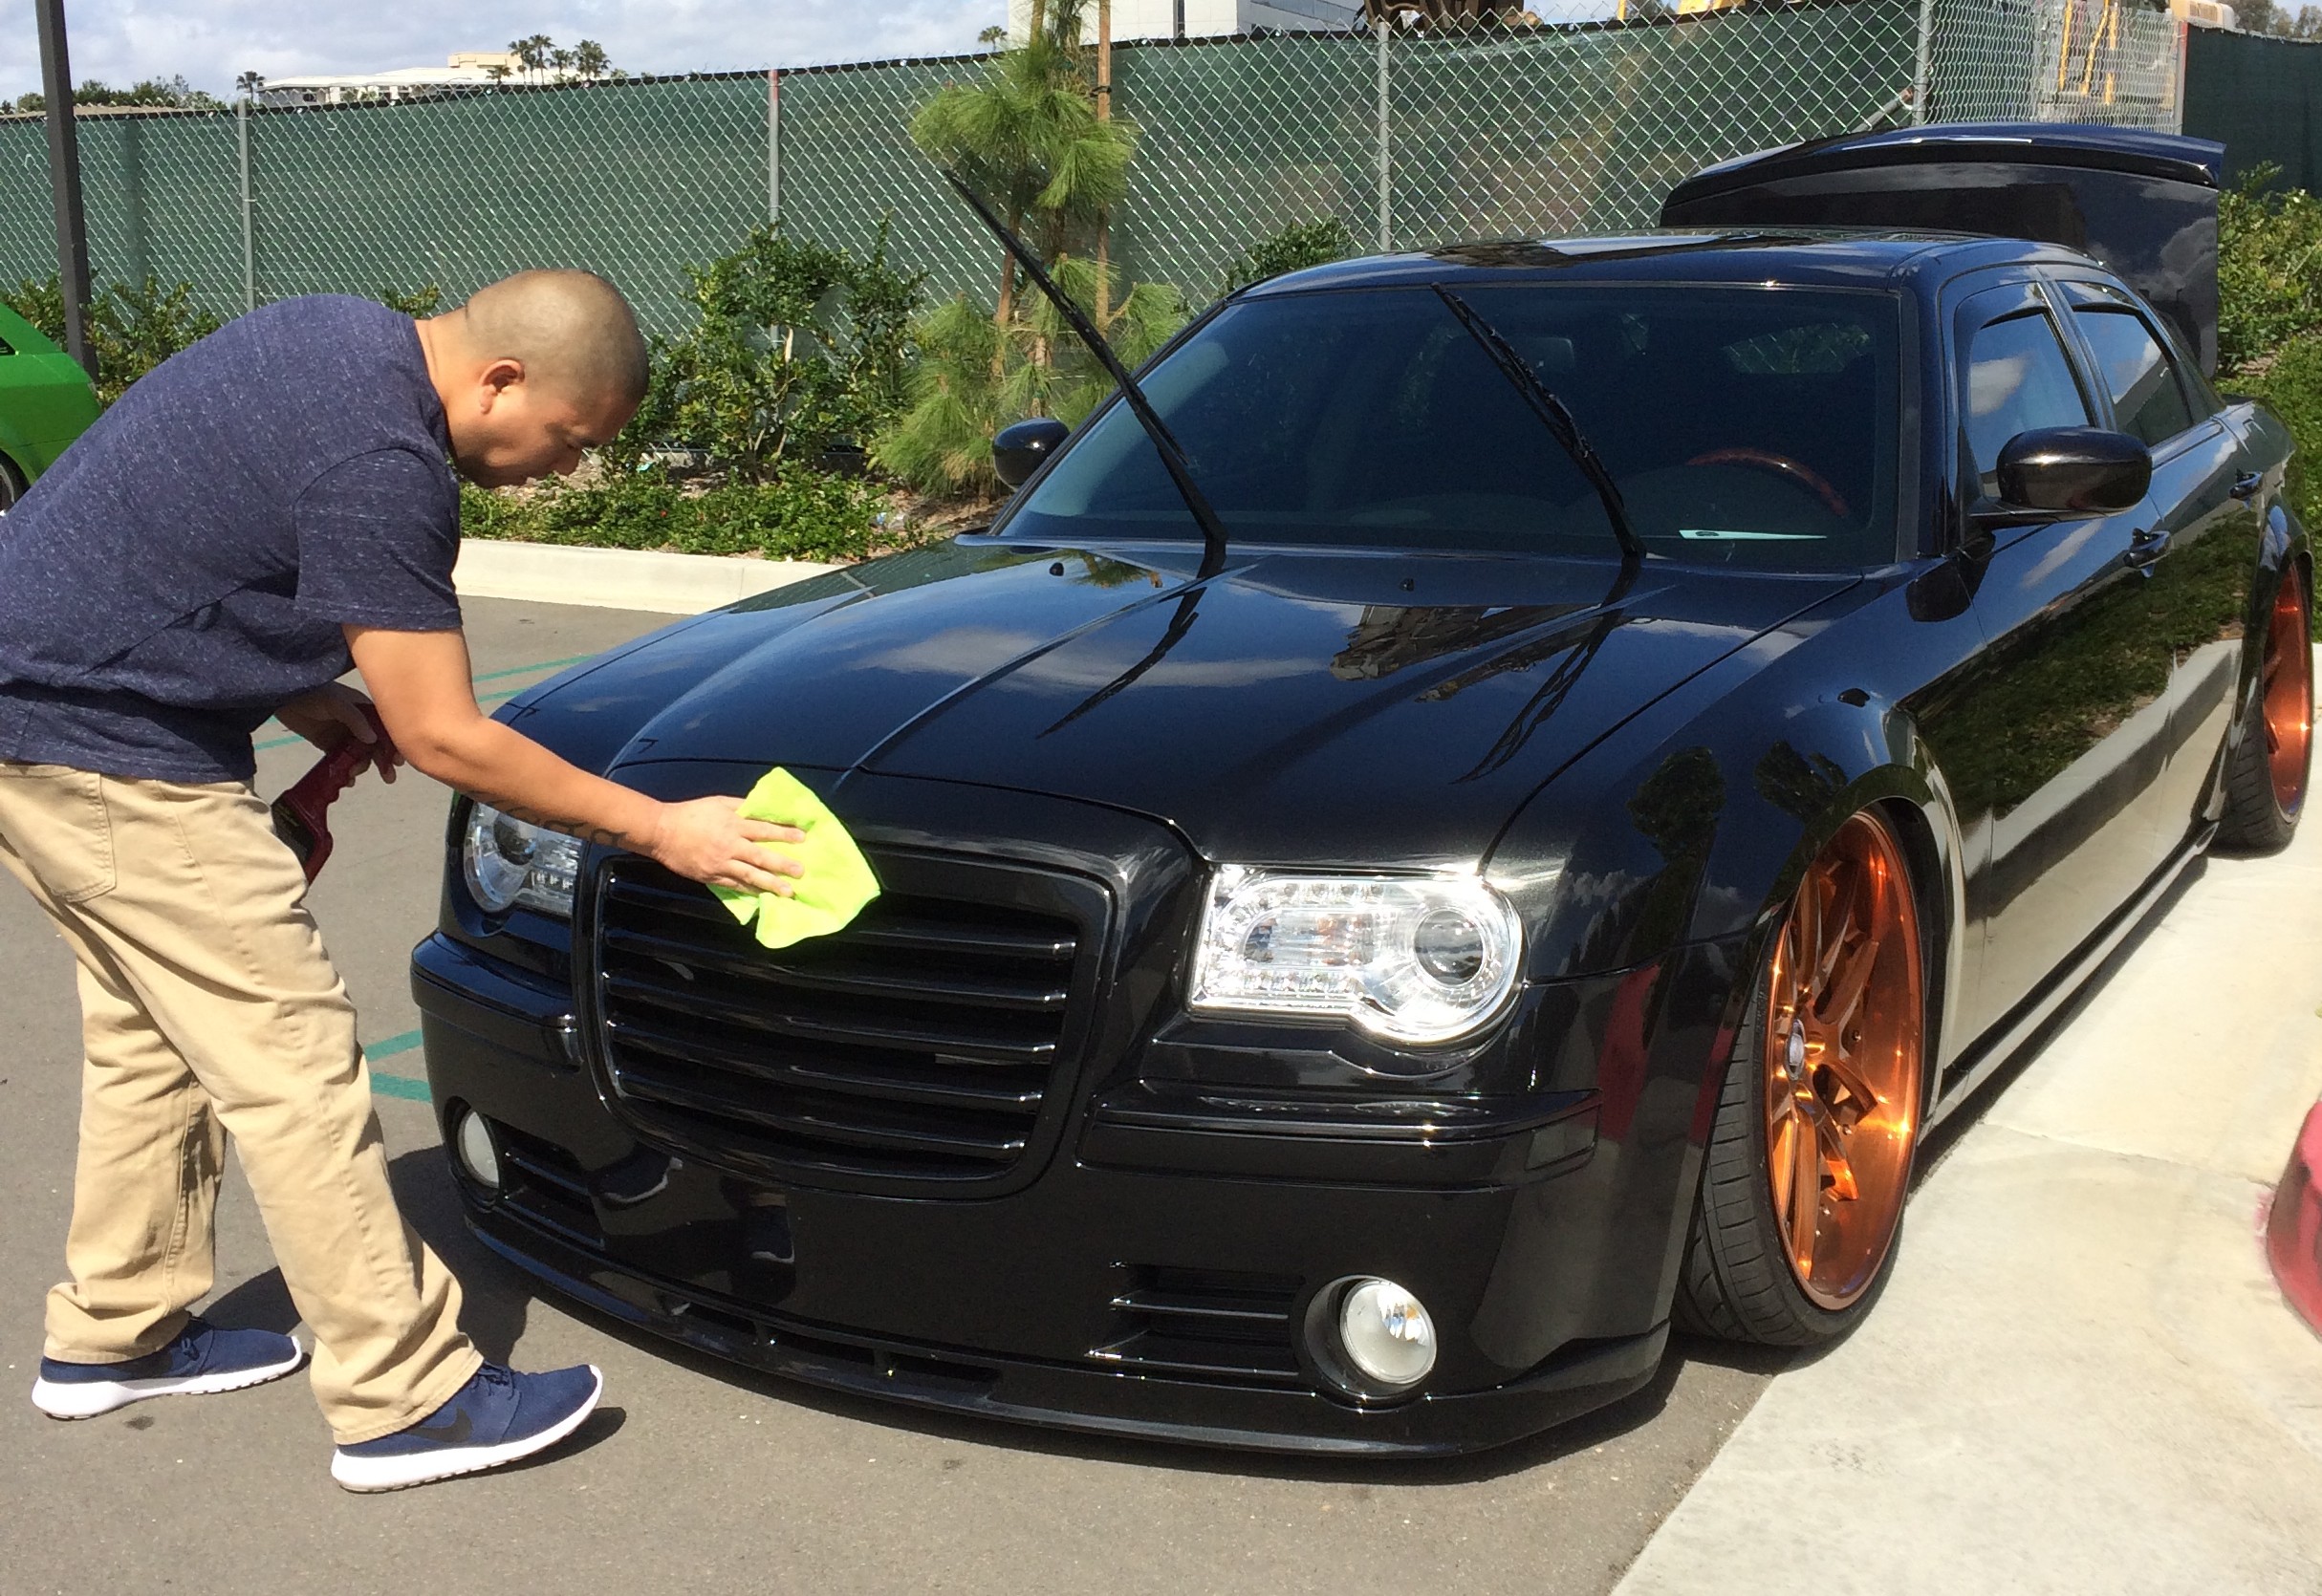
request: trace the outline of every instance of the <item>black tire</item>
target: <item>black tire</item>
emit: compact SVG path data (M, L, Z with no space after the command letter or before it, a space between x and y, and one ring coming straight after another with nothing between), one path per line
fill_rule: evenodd
M1786 1257L1769 1175L1763 1061L1766 1009L1781 926L1769 941L1721 1090L1674 1305L1675 1322L1683 1329L1729 1341L1779 1347L1814 1347L1841 1338L1872 1308L1889 1276L1899 1245L1903 1215L1899 1206L1874 1274L1852 1302L1833 1310L1808 1295ZM1921 1036L1928 1034L1923 1007L1938 984L1927 978L1929 956L1924 930L1919 933ZM1919 1153L1915 1140L1901 1178L1905 1192ZM1923 1101L1913 1106L1913 1122L1923 1120Z
M26 490L24 479L10 461L0 457L0 514L4 514L13 507Z
M2278 778L2273 766L2273 741L2268 718L2268 685L2281 665L2276 645L2287 641L2282 632L2293 632L2304 651L2308 725L2311 725L2311 599L2300 571L2294 566L2283 574L2275 605L2295 604L2296 619L2277 631L2271 611L2257 681L2251 685L2238 741L2228 748L2224 774L2225 803L2217 838L2220 844L2241 852L2268 853L2286 848L2296 832L2311 766L2311 739L2307 735L2301 757L2293 761L2297 773L2293 783Z

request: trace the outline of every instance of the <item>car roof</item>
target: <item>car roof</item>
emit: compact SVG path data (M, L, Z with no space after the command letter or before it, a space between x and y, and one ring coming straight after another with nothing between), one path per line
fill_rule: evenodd
M1247 291L1251 297L1331 289L1494 281L1756 283L1831 287L1907 287L1920 278L1938 282L1977 268L2021 262L2092 267L2089 257L2058 246L1978 234L1884 229L1786 227L1756 229L1641 229L1632 232L1557 238L1478 242L1355 259L1285 274Z

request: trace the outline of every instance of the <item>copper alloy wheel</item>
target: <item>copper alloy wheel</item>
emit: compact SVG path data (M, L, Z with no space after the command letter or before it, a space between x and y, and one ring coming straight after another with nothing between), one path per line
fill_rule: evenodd
M1811 1302L1827 1310L1844 1309L1877 1278L1895 1233L1905 1195L1920 1117L1923 1014L1921 942L1901 852L1890 829L1868 813L1852 816L1810 869L1791 903L1769 966L1763 1043L1767 1167L1774 1219L1792 1275Z
M2284 573L2272 609L2263 669L2263 714L2269 773L2276 801L2284 815L2292 817L2299 811L2308 776L2313 705L2312 654L2303 587L2294 570Z

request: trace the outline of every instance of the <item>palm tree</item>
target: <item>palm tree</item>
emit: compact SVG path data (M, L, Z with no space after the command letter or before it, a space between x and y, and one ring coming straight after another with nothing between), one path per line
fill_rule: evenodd
M245 98L253 101L266 85L264 75L254 71L245 71L238 75L235 86L238 94Z
M1095 227L1122 197L1138 134L1128 122L1100 119L1080 43L1082 0L1034 0L1035 29L1022 47L995 56L981 85L948 85L913 119L912 136L922 150L987 198L1019 233L1031 223L1035 248L1052 263ZM1012 261L1004 260L994 322L1005 329L1014 320L1018 272Z
M537 81L538 75L548 64L553 46L553 38L543 33L536 33L524 38L510 41L509 51L517 56L521 66Z
M584 78L593 80L603 76L609 69L609 56L603 46L596 40L583 39L575 46L571 54L572 64L575 72Z
M574 52L564 48L557 48L549 53L548 63L554 70L557 79L561 80L571 75L574 63Z

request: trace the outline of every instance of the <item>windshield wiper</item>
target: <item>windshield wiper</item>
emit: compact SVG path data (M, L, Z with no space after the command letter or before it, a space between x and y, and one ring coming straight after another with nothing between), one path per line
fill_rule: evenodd
M1433 290L1517 389L1597 492L1627 564L1641 564L1647 552L1631 525L1617 483L1582 434L1569 409L1505 337L1461 297L1439 284Z
M1195 482L1184 452L1126 368L1081 309L1060 291L1032 252L958 174L945 168L944 175L1118 384L1125 401L1156 448L1163 465L1204 538L1205 553L1197 580L1213 575L1224 567L1228 538L1221 518Z

